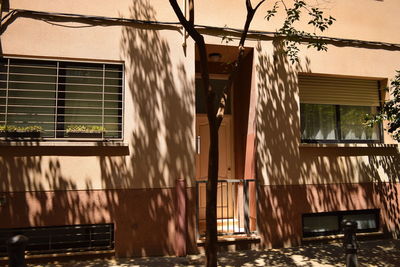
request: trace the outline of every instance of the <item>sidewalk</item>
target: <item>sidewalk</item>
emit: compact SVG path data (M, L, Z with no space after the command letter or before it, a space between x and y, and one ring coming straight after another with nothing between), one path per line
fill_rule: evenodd
M340 243L335 244L322 244L311 246L305 246L293 248L278 249L274 249L262 251L247 251L219 253L219 266L244 266L248 267L253 266L305 266L309 267L320 266L326 267L331 266L344 266L344 259L343 250ZM99 259L87 261L75 262L73 261L55 264L33 265L28 266L55 267L104 267L140 267L154 267L203 266L204 260L204 255L194 255L180 258L174 257L165 257L141 258L110 260ZM380 240L378 241L367 241L359 243L360 247L358 255L360 266L375 267L393 267L400 266L400 240Z

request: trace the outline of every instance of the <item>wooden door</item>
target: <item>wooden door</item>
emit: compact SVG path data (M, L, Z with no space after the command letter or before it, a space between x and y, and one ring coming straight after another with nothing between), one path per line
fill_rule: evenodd
M232 152L233 152L232 143L232 115L225 115L219 130L219 164L218 179L234 179L234 168ZM196 163L196 179L199 181L206 181L208 176L208 162L209 140L209 133L207 116L199 113L196 117L196 136L197 140ZM232 193L227 183L219 183L218 187L217 206L217 218L230 218L233 214L233 210ZM199 220L205 219L206 195L206 183L199 183Z

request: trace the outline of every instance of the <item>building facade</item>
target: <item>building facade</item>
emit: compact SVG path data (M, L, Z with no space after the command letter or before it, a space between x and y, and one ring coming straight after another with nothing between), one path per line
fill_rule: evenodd
M36 248L31 244L32 253L105 250L120 256L181 255L198 252L204 218L204 181L206 177L208 136L200 85L198 55L193 41L183 35L176 17L168 2L163 0L117 1L6 1L2 2L0 85L0 149L0 216L1 238L18 233L41 237ZM282 45L272 34L282 20L280 14L270 22L263 19L271 3L260 8L250 30L265 32L250 35L246 44L243 66L230 94L229 106L220 133L220 177L218 213L220 230L229 234L253 232L251 236L261 247L295 246L311 240L339 234L341 220L348 219L359 221L359 231L372 236L382 234L398 237L400 231L399 147L381 127L362 128L362 117L377 110L389 94L384 90L400 65L400 37L395 34L400 22L394 19L400 10L400 4L395 0L377 1L367 0L321 2L322 8L337 20L324 35L328 36L328 52L317 52L300 45L299 63L292 64L282 52ZM226 80L230 63L236 59L237 33L226 28L242 29L246 13L244 1L197 1L195 22L204 35L209 55L212 84L217 88ZM231 36L230 43L221 42L221 36Z

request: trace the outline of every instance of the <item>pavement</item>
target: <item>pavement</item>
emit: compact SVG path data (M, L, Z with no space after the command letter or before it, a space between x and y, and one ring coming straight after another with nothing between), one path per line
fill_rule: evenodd
M342 244L338 243L331 243L329 244L320 244L296 247L292 248L273 249L258 251L249 250L245 251L229 252L219 253L219 266L229 267L232 266L257 266L314 267L321 266L325 267L332 266L345 266L345 261L343 251ZM118 259L99 259L80 261L57 262L42 264L32 264L27 266L46 267L129 267L158 267L203 266L205 258L204 255L190 255L186 257L160 257L140 258ZM377 240L359 242L358 258L360 266L371 267L400 267L400 240Z

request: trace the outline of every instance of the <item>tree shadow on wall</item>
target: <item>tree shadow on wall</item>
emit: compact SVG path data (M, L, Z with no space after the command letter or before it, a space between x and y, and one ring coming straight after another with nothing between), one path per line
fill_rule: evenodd
M398 194L399 190L398 175L400 168L399 162L400 156L396 147L377 145L373 145L361 147L348 146L338 147L322 147L302 146L300 140L300 115L298 95L297 73L302 72L311 72L309 60L294 66L288 63L279 43L274 42L273 54L269 55L258 46L258 64L257 68L259 81L258 87L257 134L257 178L259 182L258 201L258 225L263 244L267 247L275 247L299 245L302 241L302 214L333 211L370 209L381 208L380 219L387 227L381 229L385 232L389 230L398 234L400 213Z
M2 219L0 222L0 228L19 228L35 226L49 226L83 224L110 222L110 217L104 211L107 207L106 203L102 203L93 199L99 196L98 192L92 191L93 186L89 179L84 181L79 185L75 183L72 177L64 174L62 169L63 161L62 157L58 157L46 156L45 151L52 150L47 147L35 147L34 151L38 152L38 156L31 152L27 152L32 144L27 144L23 147L2 147L0 151L0 196L2 200L2 204L0 207L0 215ZM79 166L80 159L78 151L76 159L70 159L70 163L73 161L72 165Z
M386 153L382 153L378 155L368 155L368 161L361 167L366 169L374 183L373 186L373 191L375 195L375 201L380 204L383 208L381 211L382 215L382 219L387 228L389 228L384 230L390 231L393 237L399 239L400 237L400 195L399 197L400 189L400 154L397 146L393 147L389 147L386 149Z
M194 109L194 81L188 80L184 65L170 57L171 52L168 43L157 28L144 26L136 27L125 26L122 30L121 48L124 52L121 56L125 61L126 74L125 99L125 139L129 144L129 151L124 147L104 147L93 149L82 147L78 149L65 148L41 147L37 144L27 144L22 148L10 147L0 150L0 195L6 202L0 209L0 215L5 219L0 221L1 228L102 223L115 223L115 248L119 256L138 256L174 254L187 243L187 252L193 252L197 248L189 246L195 243L194 219L195 205L194 191L190 183L194 175ZM131 17L139 19L155 20L155 9L145 0L133 1L130 9ZM177 179L185 179L189 186L186 190L187 206L178 201L175 186ZM74 173L80 172L80 165L83 171L92 170L85 179L79 180L73 178ZM186 223L177 223L180 213L183 217L186 210L188 218L193 218ZM189 240L184 239L187 232Z
M258 214L259 230L266 246L279 246L296 244L296 233L299 220L292 221L296 216L294 207L296 203L301 202L308 205L303 195L295 198L290 186L284 186L289 182L288 177L292 178L292 183L299 184L300 177L299 146L298 133L300 132L298 99L297 72L308 72L308 61L303 68L301 63L294 67L288 62L281 43L277 41L273 41L273 54L269 55L260 45L257 46L258 60L257 71L259 83L258 88L258 97L256 121L257 141L257 176L260 185L258 194L259 198ZM264 186L269 184L272 186Z
M107 200L112 217L117 221L116 238L116 249L126 256L137 256L174 254L178 245L175 238L186 231L176 224L178 208L176 190L174 189L177 179L189 180L194 177L194 158L193 137L194 105L193 81L188 81L183 63L173 62L169 45L160 32L151 27L134 28L123 27L121 45L125 62L126 83L125 138L130 144L130 157L101 157L100 162L103 187L107 188ZM155 11L148 1L133 1L130 10L130 17L137 19L155 21ZM192 206L186 209L194 217L194 205L193 191L189 188L187 192L187 203ZM194 222L188 222L192 240L189 244L194 244ZM193 251L194 247L187 250Z

